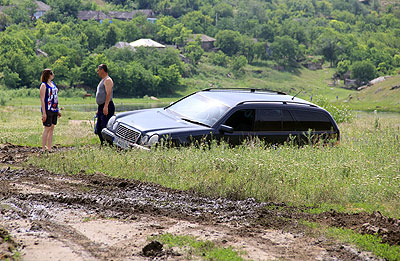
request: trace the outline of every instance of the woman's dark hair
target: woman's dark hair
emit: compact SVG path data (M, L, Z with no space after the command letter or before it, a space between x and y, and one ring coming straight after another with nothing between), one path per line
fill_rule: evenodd
M44 69L41 76L41 82L47 82L51 74L52 75L53 75L53 71L51 69L47 68L48 69Z
M99 68L103 69L107 74L108 72L108 68L106 64L101 64L100 63Z

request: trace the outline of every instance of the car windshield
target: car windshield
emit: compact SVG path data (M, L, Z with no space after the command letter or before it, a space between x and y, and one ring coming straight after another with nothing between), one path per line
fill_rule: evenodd
M230 107L217 100L211 99L198 93L187 97L173 104L166 108L171 111L178 114L182 119L198 123L203 125L212 126L228 111Z

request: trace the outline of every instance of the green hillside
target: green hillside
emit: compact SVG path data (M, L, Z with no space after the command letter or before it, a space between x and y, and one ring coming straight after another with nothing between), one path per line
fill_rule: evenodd
M332 76L335 72L334 68L325 67L321 70L310 70L303 68L299 69L294 72L282 72L274 70L267 66L259 65L247 65L244 69L244 73L237 76L230 69L219 66L211 65L205 61L199 63L199 75L184 79L185 86L188 86L184 94L197 90L216 87L227 88L255 88L282 91L292 95L299 94L296 96L309 100L313 97L324 97L331 101L336 101L336 95L340 101L355 93L355 91L341 88L340 85L332 86Z
M353 94L346 100L351 107L358 110L381 111L389 111L400 112L400 74L395 76L391 77L382 82L373 85L367 88Z

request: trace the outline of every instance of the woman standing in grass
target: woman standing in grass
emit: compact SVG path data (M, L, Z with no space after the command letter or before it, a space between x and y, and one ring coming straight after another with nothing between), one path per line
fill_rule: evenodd
M54 77L54 72L50 69L45 69L42 73L41 77L40 94L42 118L44 129L42 136L42 152L46 152L46 146L47 144L47 149L50 153L52 149L53 132L55 126L57 123L57 118L62 116L58 108L58 90L56 86L53 81Z

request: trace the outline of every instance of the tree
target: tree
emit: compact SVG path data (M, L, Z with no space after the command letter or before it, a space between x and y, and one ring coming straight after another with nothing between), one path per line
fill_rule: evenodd
M141 33L138 27L135 22L129 21L122 24L122 39L120 40L123 40L127 42L132 42L136 40L141 38Z
M44 17L45 21L49 22L52 21L61 21L65 22L70 18L77 18L78 10L81 10L81 0L70 0L66 1L62 0L48 0L47 2L51 7L52 9L45 14Z
M4 70L10 70L6 73L3 72L4 75L9 75L13 79L20 78L17 82L13 80L7 84L15 87L31 87L31 85L34 81L35 77L37 77L37 64L41 64L33 51L33 42L27 35L20 31L14 32L7 30L5 34L0 34L0 72ZM13 83L18 83L20 86L15 86Z
M216 38L216 46L226 54L229 56L231 56L239 52L240 48L241 48L242 40L240 33L236 31L228 30L222 30L217 33Z
M330 61L330 66L333 67L336 63L338 59L338 57L341 51L339 47L339 37L335 31L333 30L328 30L321 34L317 41L319 49L319 53L322 54L327 61Z
M186 41L187 41L189 37L192 32L192 30L186 28L182 23L177 23L179 24L174 25L171 30L172 38L172 42L179 46L183 46Z
M109 25L106 31L104 38L105 38L104 41L105 45L107 48L111 47L117 43L118 39L118 35L116 26L112 24L110 25Z
M274 42L270 45L270 48L272 55L273 60L280 66L282 66L286 68L290 67L295 66L297 65L296 58L298 54L298 46L297 41L293 39L288 36L284 36L282 37L276 37Z
M362 84L367 82L375 78L376 74L376 69L374 65L369 61L355 61L351 67L351 78L356 79L359 84Z
M254 60L256 52L255 45L255 43L253 39L249 37L243 36L242 38L242 42L240 50L240 54L244 55L249 63L250 63Z
M3 70L3 76L2 80L5 86L9 88L16 89L20 87L20 84L21 80L18 74L19 73L13 72L7 67L6 66Z
M0 12L0 31L4 30L8 24L9 24L10 20L9 16L8 16L2 12Z
M241 55L233 57L232 56L231 64L230 66L232 70L238 74L242 74L244 71L244 65L245 67L248 63L248 62L245 56Z
M351 62L348 60L342 60L344 61L339 61L336 69L336 73L342 78L344 74L345 74L350 70Z
M17 24L21 24L22 23L27 24L31 22L30 17L30 15L28 9L25 8L24 5L20 5L22 6L12 7L6 8L4 11L4 13L10 17L12 22L13 23Z
M203 48L201 47L201 43L200 38L198 38L194 40L196 41L192 41L187 44L184 48L184 51L187 56L191 61L193 65L197 65L200 59L204 52Z
M91 90L95 90L99 80L99 78L96 72L98 65L102 64L103 63L108 64L108 60L106 58L103 54L98 54L100 55L91 55L87 57L83 60L81 68L81 72L79 76L80 80L82 81L84 85L88 86Z
M181 85L181 75L177 66L176 65L172 65L167 68L161 68L159 72L160 81L159 85L157 89L156 95L169 95L173 94L178 90L180 89Z
M195 11L185 14L182 18L182 22L185 26L187 28L193 32L194 33L199 33L206 34L210 26L212 26L213 21L211 17L204 15L199 11Z
M88 47L89 51L92 51L97 48L97 46L101 44L102 41L101 40L103 36L103 32L100 29L98 24L96 24L92 21L89 21L85 23L85 25L82 30L85 35L87 36L88 42Z
M138 4L138 9L153 9L155 6L157 2L157 0L137 0Z
M215 52L210 53L210 55L209 56L212 63L212 64L220 66L227 66L227 65L229 61L229 57L225 55L222 51L219 50L216 54Z

